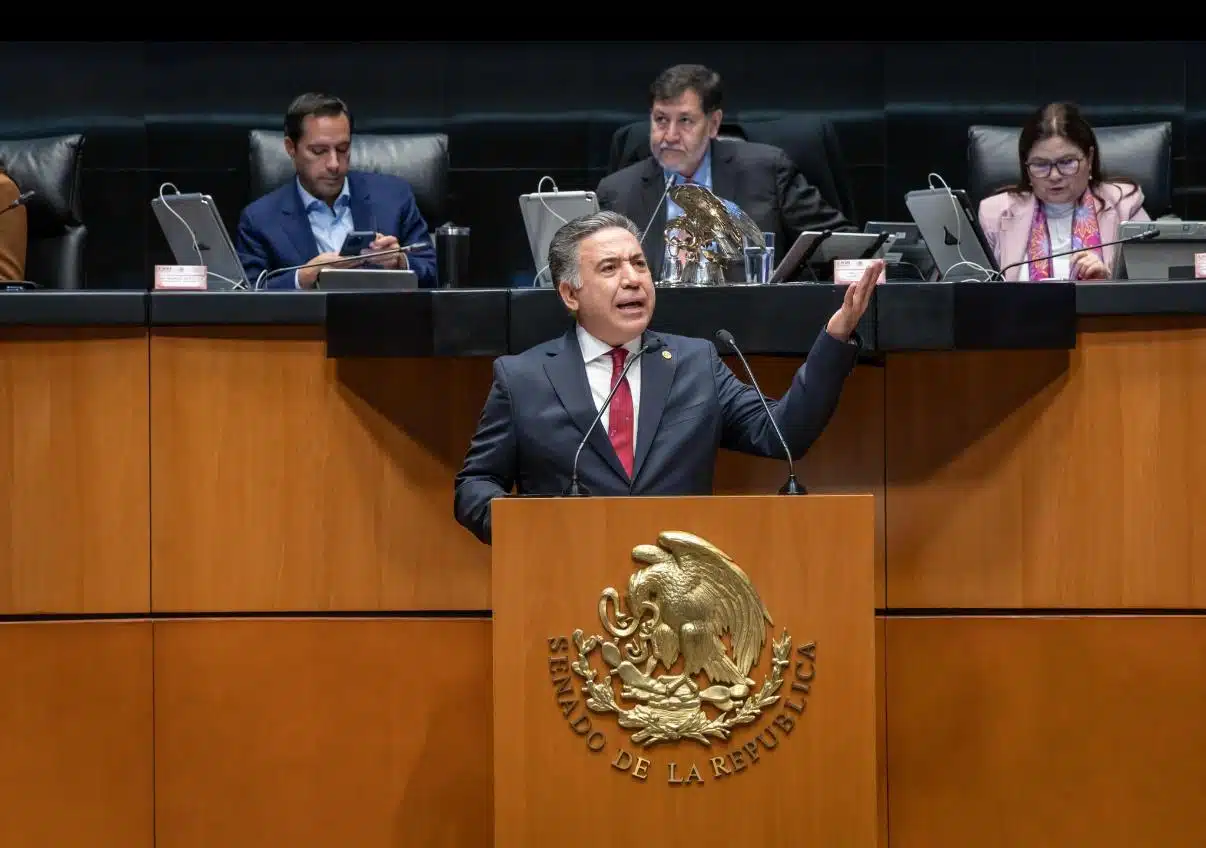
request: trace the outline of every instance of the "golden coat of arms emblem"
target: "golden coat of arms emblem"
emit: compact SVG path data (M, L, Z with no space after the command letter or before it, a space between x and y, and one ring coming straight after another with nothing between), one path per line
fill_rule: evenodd
M777 702L791 654L791 639L786 631L771 643L771 668L760 684L750 677L761 655L774 620L748 576L728 555L705 540L683 531L660 532L656 545L640 544L631 551L635 569L629 579L625 596L610 586L602 591L597 609L604 634L588 635L581 629L572 633L577 656L570 667L579 678L586 706L596 713L616 713L619 726L632 731L631 742L644 746L690 739L709 747L714 739L728 740L733 728L754 722L766 708Z

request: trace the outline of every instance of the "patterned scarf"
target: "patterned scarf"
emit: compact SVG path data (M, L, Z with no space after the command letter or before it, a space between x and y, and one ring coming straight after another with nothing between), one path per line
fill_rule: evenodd
M1046 258L1051 252L1048 224L1043 203L1036 198L1029 234L1027 254L1030 281L1050 279L1053 273L1052 259ZM1098 257L1104 259L1100 246L1101 240L1096 212L1095 199L1088 187L1076 204L1073 214L1071 250L1092 249Z

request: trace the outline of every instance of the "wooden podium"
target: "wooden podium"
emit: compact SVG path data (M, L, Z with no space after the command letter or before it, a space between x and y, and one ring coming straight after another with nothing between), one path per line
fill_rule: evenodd
M494 845L515 848L570 842L651 846L812 845L875 846L878 839L874 600L874 513L871 495L503 499L493 504L494 714Z

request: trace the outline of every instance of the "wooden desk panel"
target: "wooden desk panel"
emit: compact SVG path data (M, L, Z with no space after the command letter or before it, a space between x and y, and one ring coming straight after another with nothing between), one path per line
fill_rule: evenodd
M1077 349L1071 352L923 353L891 356L887 363L887 600L889 607L1078 608L1206 607L1206 534L1201 532L1201 505L1206 498L1206 318L1170 317L1155 319L1099 319L1083 321Z
M107 621L103 622L0 623L0 834L2 846L87 846L91 848L150 848L153 843L153 739L151 623Z
M456 523L452 512L453 482L489 388L491 363L486 359L327 360L321 328L206 328L202 330L156 330L151 338L152 469L156 508L152 514L155 611L451 609L489 609L489 549Z
M493 563L496 569L495 674L496 845L516 848L554 845L581 822L584 803L603 811L646 811L640 833L647 845L730 846L734 844L871 847L878 843L875 654L873 603L873 497L869 495L796 498L773 495L737 498L512 500L497 506ZM629 713L635 697L627 686L615 688L620 717L590 708L579 677L569 669L577 654L572 635L582 626L586 637L599 632L617 653L610 661L588 656L610 693L609 664L629 684L621 658L639 675L648 642L608 637L599 593L614 585L624 594L636 544L655 545L667 529L696 533L737 561L774 624L762 621L755 608L752 635L766 637L749 656L751 693L763 692L774 661L770 643L787 633L784 680L773 705L731 728L731 736L657 741L658 709L655 698L649 734L657 744L642 745L641 707ZM675 567L661 563L645 571L650 601L663 607L644 621L671 623L654 631L655 644L692 617L690 606L671 608ZM672 693L674 674L696 672L687 646L657 665ZM572 567L545 568L531 562L533 550L563 551L578 548ZM686 727L691 710L684 694L679 717L663 713L668 725ZM718 591L716 604L740 604L736 595ZM722 810L745 821L708 823ZM698 679L700 687L723 682L711 673ZM724 638L739 644L742 626ZM698 562L683 567L694 572L708 570ZM731 721L739 708L722 706ZM688 623L682 625L683 644L690 638ZM704 722L688 727L703 735ZM708 706L707 721L718 715Z
M0 527L0 614L111 612L135 614L149 609L149 513L147 339L144 329L5 327L0 330L0 515L6 516Z
M1193 848L1206 844L1206 823L1201 814L1201 800L1206 794L1206 680L1201 660L1206 653L1206 617L1107 617L1076 618L889 618L886 622L887 743L890 838L891 848L1014 848L1018 846L1071 846Z
M487 846L492 844L492 683L489 620L344 619L336 620L210 620L156 622L155 626L156 848L291 846L295 848L426 846Z

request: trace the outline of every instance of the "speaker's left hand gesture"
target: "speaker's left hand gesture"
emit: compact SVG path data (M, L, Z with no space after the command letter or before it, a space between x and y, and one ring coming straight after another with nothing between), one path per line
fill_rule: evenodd
M884 267L884 260L875 260L867 265L860 279L847 287L841 307L834 314L829 321L826 329L829 335L842 342L848 341L865 312L871 296Z

